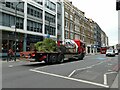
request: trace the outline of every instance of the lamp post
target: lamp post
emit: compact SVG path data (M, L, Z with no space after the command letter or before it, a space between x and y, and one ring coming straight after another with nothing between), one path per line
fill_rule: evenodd
M50 30L50 19L49 21L49 29L47 31L47 38L50 38L49 32Z
M16 38L16 28L17 30L16 25L17 13L17 6L21 3L23 2L18 2L18 4L16 4L15 9L15 62L16 60L16 43L17 45Z

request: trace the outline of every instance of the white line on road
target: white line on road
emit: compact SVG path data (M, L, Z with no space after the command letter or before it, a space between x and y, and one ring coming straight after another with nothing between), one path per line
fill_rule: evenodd
M96 64L83 68L73 70L68 76L69 77L70 77L77 71L79 71L91 68L94 66L104 63L106 61L102 61L102 62Z
M69 75L67 76L70 77L77 71L75 70L73 70L73 72Z
M71 73L67 76L70 77L77 71L86 70L84 69L92 68L91 65L90 67L82 68L73 70L72 73Z
M64 76L59 75L51 73L40 71L32 69L29 70L31 71L43 74L52 76L66 79L75 81L80 82L81 82L94 85L103 87L108 88L110 87L107 85L102 84L88 81L79 79L71 78Z
M116 72L107 72L109 73L105 73L104 76L104 85L105 85L109 84L106 82L108 82L107 77L108 74L118 73Z
M14 66L12 65L7 66L11 68Z

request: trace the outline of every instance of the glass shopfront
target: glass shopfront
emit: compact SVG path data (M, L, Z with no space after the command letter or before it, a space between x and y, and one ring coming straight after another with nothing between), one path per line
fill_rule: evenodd
M27 44L26 51L29 51L34 50L34 44L40 41L43 41L43 36L39 36L27 34Z
M34 50L34 45L36 42L43 41L43 36L39 36L27 34L27 36L25 39L25 34L19 33L17 33L16 42L16 52L20 52L24 51L24 48L26 48L26 51ZM1 50L2 48L2 53L7 53L7 52L9 49L10 47L14 52L15 50L15 33L14 32L2 31L2 45ZM27 44L24 44L25 43Z
M13 51L15 51L15 37L14 32L2 31L2 52L5 53L10 49L8 48L12 48ZM16 51L19 52L23 51L23 40L24 34L18 33L17 32L16 43Z

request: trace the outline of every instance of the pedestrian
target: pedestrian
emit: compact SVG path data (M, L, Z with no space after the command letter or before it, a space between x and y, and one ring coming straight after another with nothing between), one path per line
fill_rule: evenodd
M7 57L8 55L7 60L7 62L13 60L12 58L14 54L12 49L11 48L8 50Z

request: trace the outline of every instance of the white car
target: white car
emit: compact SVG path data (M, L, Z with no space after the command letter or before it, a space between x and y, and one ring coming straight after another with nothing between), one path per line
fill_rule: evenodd
M112 49L108 49L106 52L106 56L115 56L115 51Z
M118 55L118 51L119 50L115 49L115 54Z

